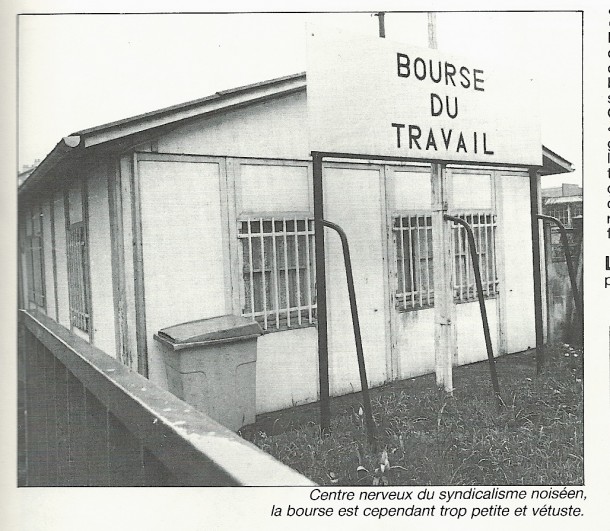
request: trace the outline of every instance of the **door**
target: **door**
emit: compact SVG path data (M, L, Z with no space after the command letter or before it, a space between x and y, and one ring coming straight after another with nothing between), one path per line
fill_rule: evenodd
M143 262L147 342L149 361L149 377L156 382L165 382L165 371L161 350L152 336L163 328L181 323L230 313L231 296L225 281L225 243L221 207L221 184L224 177L221 162L195 162L144 160L138 163L140 186Z
M389 317L388 312L386 225L384 191L384 172L382 166L330 164L324 167L324 218L338 224L346 232L349 242L367 375L370 385L379 385L391 378ZM331 394L343 394L360 390L360 382L342 249L338 235L330 229L326 229L326 245L329 351L329 374Z

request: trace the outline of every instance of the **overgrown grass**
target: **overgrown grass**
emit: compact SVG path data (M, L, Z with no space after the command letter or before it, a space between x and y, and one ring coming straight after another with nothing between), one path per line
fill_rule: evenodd
M359 394L333 399L331 433L329 437L320 437L317 403L259 417L256 424L243 428L242 436L319 484L328 485L575 485L583 484L583 417L582 350L561 345L546 348L547 364L542 374L536 377L534 357L532 351L498 358L497 366L504 407L498 412L491 388L488 364L484 362L454 369L454 396L450 397L436 389L433 374L371 390L373 414L378 430L378 451L374 453L368 445Z

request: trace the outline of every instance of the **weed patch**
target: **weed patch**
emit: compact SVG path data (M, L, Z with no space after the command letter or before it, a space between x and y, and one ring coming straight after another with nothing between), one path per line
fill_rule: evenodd
M454 369L454 391L453 398L436 389L433 375L407 380L371 390L373 414L378 431L378 453L368 447L360 393L332 399L331 436L321 437L318 422L318 404L311 404L260 416L256 423L242 429L242 436L283 462L321 485L576 485L583 484L583 417L582 350L562 345L546 347L547 363L542 375L535 375L535 362L532 351L497 358L497 366L504 407L498 412L492 391L486 362Z

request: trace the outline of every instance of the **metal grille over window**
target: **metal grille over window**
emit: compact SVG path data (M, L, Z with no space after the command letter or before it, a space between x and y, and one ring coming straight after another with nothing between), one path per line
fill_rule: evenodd
M396 296L399 307L406 310L423 308L432 306L434 294L433 290L432 229L432 219L430 214L414 214L394 218L394 230L396 249L398 286Z
M39 307L45 307L45 286L43 242L42 235L42 215L34 213L32 220L31 229L32 233L28 235L25 241L26 249L26 263L28 279L28 297L29 301Z
M89 300L87 277L88 271L86 243L86 233L84 224L80 222L71 225L68 231L68 272L70 316L72 326L88 333L90 325Z
M245 305L243 314L257 320L265 330L272 330L312 324L316 316L314 250L314 227L312 219L283 218L261 218L240 221L238 238L242 241L243 261L243 277Z
M489 212L479 212L477 213L456 213L455 216L464 219L472 228L479 261L483 291L485 297L495 297L498 292L497 270L495 260L495 250L496 216ZM454 225L452 242L454 259L454 296L456 301L460 302L477 300L477 294L473 268L471 259L466 230L463 226Z

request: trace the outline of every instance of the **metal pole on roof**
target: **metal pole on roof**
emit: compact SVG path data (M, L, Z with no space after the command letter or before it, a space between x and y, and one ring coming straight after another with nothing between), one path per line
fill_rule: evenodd
M433 49L437 49L436 26L436 13L432 12L427 12L428 24L428 44L429 48Z
M379 37L381 38L385 38L385 12L379 12L374 15L378 17L379 29Z

